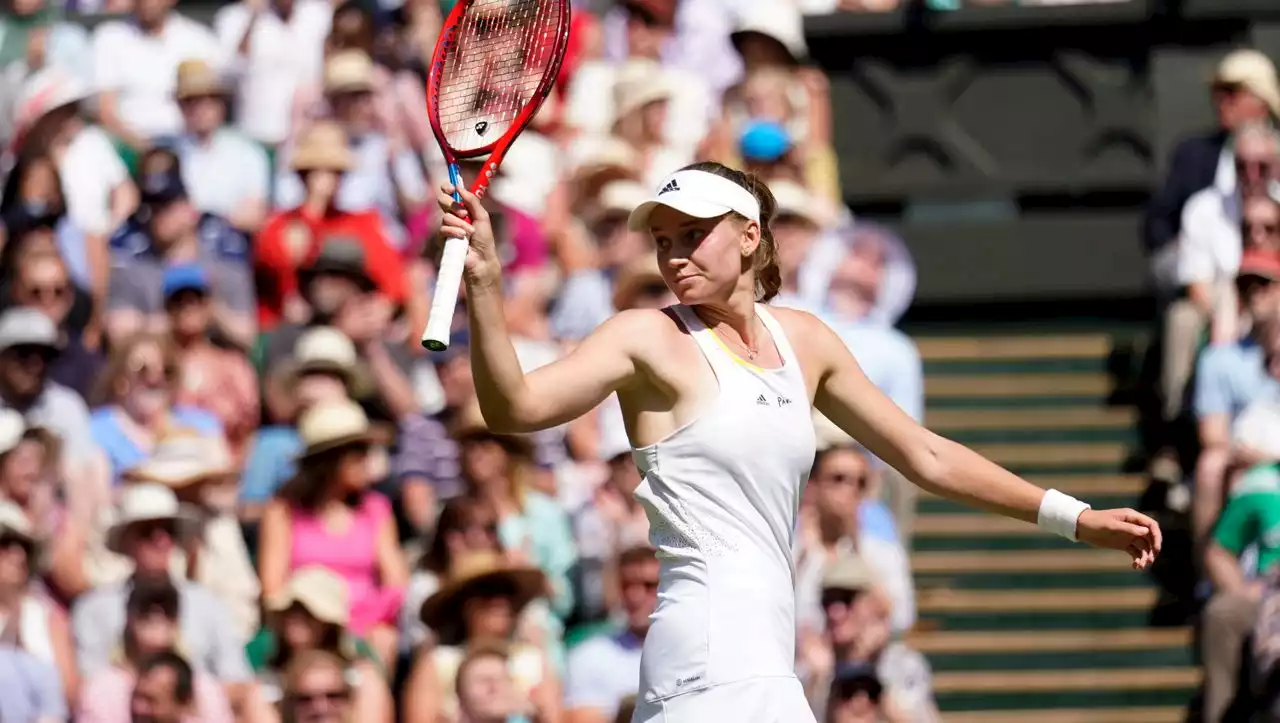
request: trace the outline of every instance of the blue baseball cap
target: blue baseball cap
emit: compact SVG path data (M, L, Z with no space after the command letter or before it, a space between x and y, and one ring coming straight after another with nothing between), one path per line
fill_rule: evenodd
M781 159L792 147L791 133L782 124L764 120L754 120L747 123L739 139L739 150L744 159L749 162L772 163Z
M206 271L200 266L193 264L186 264L171 267L165 270L162 283L163 295L166 300L182 291L197 291L201 293L207 293L209 289L208 277Z

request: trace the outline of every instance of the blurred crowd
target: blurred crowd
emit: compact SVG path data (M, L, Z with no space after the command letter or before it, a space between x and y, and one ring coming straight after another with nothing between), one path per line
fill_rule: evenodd
M168 0L114 0L56 8L42 0L8 0L0 24L0 134L4 161L0 202L0 721L122 722L601 723L627 719L659 576L644 511L628 492L639 481L615 398L560 428L525 437L492 433L478 411L470 373L463 298L448 352L428 355L420 346L438 253L436 193L446 174L426 117L424 73L449 2L410 0L393 7L360 0L246 0L219 7L206 25ZM873 380L916 419L923 414L922 364L913 343L893 327L914 296L914 265L900 238L842 208L826 77L809 63L801 14L854 6L847 2L627 0L575 8L568 56L553 95L509 154L487 197L506 263L507 317L526 369L554 361L617 310L670 304L648 236L627 230L625 217L663 175L692 161L715 159L759 173L778 198L770 213L784 271L782 303L820 313L845 339ZM928 663L901 640L916 616L906 549L915 497L902 479L820 418L821 442L797 535L798 668L823 722L936 722ZM65 14L116 13L84 29Z
M1216 112L1217 127L1179 142L1146 216L1143 236L1159 298L1163 325L1159 387L1164 448L1155 455L1149 472L1167 485L1169 507L1188 513L1193 542L1195 597L1202 607L1200 648L1205 668L1204 722L1280 720L1280 606L1280 446L1280 130L1280 85L1272 58L1246 48L1223 57L1205 90Z

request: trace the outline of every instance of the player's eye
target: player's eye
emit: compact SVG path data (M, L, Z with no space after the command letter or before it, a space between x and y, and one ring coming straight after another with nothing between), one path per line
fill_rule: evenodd
M704 229L693 229L685 234L685 241L691 245L695 245L701 242L707 235Z
M660 252L669 250L671 243L667 237L663 236L654 237L655 249Z

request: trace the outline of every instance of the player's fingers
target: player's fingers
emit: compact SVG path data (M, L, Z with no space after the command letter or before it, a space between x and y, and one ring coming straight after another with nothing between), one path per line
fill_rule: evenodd
M452 213L447 212L443 217L441 231L447 235L453 237L469 237L474 235L474 228L469 222Z
M488 214L478 196L477 196L464 187L459 187L458 191L462 199L464 205L471 218L477 223L487 222L488 218Z
M1149 532L1149 528L1139 525L1119 520L1115 520L1110 526L1112 530L1128 535L1134 538L1146 538Z

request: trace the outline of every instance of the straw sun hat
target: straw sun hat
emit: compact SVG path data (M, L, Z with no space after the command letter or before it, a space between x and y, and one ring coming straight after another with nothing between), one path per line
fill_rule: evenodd
M300 568L293 573L284 589L264 600L264 606L269 614L278 615L296 605L300 606L319 621L343 628L349 623L349 603L347 585L341 577L325 567L313 565Z
M368 418L360 406L348 399L321 403L303 412L298 421L297 429L304 448L299 458L307 458L353 444L373 444L375 440Z
M297 379L309 373L325 373L340 377L349 389L352 386L358 358L354 343L342 332L332 327L318 326L308 330L301 335L295 345L292 359L286 365L284 376L287 383L296 383Z
M490 439L502 444L511 453L528 457L532 455L533 449L532 441L525 435L504 434L492 431L487 424L477 401L473 399L458 411L450 428L450 435L459 442L467 440Z
M420 613L422 621L436 632L442 645L455 645L462 642L461 615L466 602L486 589L502 588L509 591L514 611L518 612L532 601L545 593L547 581L543 573L534 567L509 565L497 552L472 552L458 558L438 591L424 602Z
M123 543L126 532L134 524L141 522L165 521L174 523L178 543L198 533L199 525L197 517L189 507L180 503L172 490L164 485L144 482L130 485L124 488L113 514L113 521L107 532L106 543L108 550L124 555Z
M202 481L224 477L236 473L226 441L220 436L176 435L163 439L156 447L151 457L145 462L124 472L122 478L130 482L156 483L174 490Z
M177 75L175 95L178 100L184 100L197 97L222 96L229 94L230 90L217 70L206 61L198 59L190 59L181 62L177 69Z
M325 120L316 122L303 132L291 155L290 164L294 171L323 170L344 172L350 169L354 162L349 140L345 131L337 123Z

